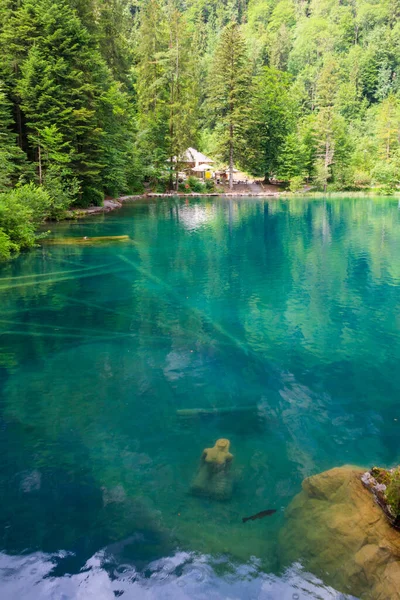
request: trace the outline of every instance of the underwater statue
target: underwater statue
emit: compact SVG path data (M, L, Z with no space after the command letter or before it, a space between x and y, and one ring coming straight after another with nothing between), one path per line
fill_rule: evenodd
M216 441L214 447L204 449L201 458L200 466L197 474L191 486L191 493L197 495L209 497L218 500L227 500L231 498L233 485L233 480L230 468L234 456L229 452L230 444L229 440L222 438Z

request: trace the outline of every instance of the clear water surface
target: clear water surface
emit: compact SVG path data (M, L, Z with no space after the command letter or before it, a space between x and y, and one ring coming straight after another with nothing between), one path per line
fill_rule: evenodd
M391 465L399 461L400 391L399 285L400 281L400 213L397 200L351 199L320 200L290 199L180 199L137 201L112 214L51 226L53 238L128 235L132 241L91 246L46 244L0 267L0 586L2 600L135 599L187 598L284 600L314 598L345 598L300 566L284 564L279 551L278 533L284 521L284 510L309 475L346 463ZM188 494L202 451L220 437L229 437L234 458L235 487L232 499L225 504ZM181 418L176 410L194 408L229 409L220 415ZM272 517L243 524L241 518L268 508L278 509Z

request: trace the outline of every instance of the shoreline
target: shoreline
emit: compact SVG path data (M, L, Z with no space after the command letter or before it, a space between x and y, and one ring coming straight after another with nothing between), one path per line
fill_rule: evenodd
M115 199L105 199L102 206L91 206L87 208L71 208L68 212L67 219L79 218L92 215L111 212L122 207L124 202L132 201L151 198L198 197L267 197L279 197L283 192L273 192L253 193L249 192L245 193L241 192L223 193L213 192L215 193L189 193L150 193L122 196Z
M261 198L303 198L307 199L312 198L324 198L328 199L337 198L349 198L366 197L384 199L393 199L400 198L400 191L390 195L379 194L373 191L341 192L332 192L324 194L323 192L292 192L282 191L276 192L267 191L263 192L230 192L190 193L159 193L153 192L141 194L135 194L123 196L115 199L105 199L102 206L93 206L86 208L69 209L67 219L82 218L87 216L111 212L122 207L125 202L153 198L185 198L194 197L201 198L205 197L236 198L246 198L250 197Z

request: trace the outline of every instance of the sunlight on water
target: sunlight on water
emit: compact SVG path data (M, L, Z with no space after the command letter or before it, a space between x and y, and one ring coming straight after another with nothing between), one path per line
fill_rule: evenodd
M0 267L0 410L1 586L6 599L61 598L105 598L257 598L263 599L347 598L322 583L320 573L308 574L300 565L286 565L277 542L286 506L300 490L303 478L340 464L392 465L399 460L399 340L400 224L397 203L387 200L192 200L140 201L111 214L51 227L58 242L68 237L68 244L47 244ZM212 446L219 437L231 441L233 494L227 503L189 494L203 448ZM70 237L129 235L133 243L71 244ZM242 518L267 509L277 509L275 515L242 524Z

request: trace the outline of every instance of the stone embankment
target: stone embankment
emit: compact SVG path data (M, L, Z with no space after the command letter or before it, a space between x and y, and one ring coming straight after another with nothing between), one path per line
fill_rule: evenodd
M110 212L116 209L121 208L122 204L120 200L110 199L105 199L102 206L91 206L87 208L78 208L69 210L68 218L85 217L83 216L98 214Z
M281 194L278 192L272 192L268 191L262 192L255 192L223 192L203 193L199 194L193 193L149 193L141 197L147 198L156 197L223 197L277 197Z

